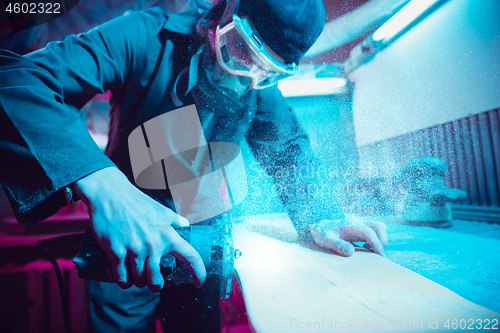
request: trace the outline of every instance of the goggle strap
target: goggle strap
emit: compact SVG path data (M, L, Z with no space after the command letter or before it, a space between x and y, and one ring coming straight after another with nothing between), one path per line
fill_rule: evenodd
M192 57L190 61L189 72L188 87L185 94L186 96L196 84L197 83L198 71L198 67L200 56L204 48L203 44L198 50Z
M225 0L226 2L226 6L224 10L224 12L219 24L222 27L228 24L233 21L233 14L237 12L238 7L239 3L239 0Z

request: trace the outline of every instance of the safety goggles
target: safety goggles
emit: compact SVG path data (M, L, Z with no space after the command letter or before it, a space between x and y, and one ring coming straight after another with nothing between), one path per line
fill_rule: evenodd
M221 67L232 75L246 76L251 79L250 86L253 89L262 89L270 86L285 78L292 76L297 72L298 68L297 63L286 64L278 59L262 40L248 19L244 17L240 18L235 12L236 5L237 1L232 3L232 20L221 28L220 24L216 31L216 51L217 59Z

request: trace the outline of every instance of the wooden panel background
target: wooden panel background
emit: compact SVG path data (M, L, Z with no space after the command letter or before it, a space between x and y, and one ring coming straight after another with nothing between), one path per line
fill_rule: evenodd
M371 144L359 147L360 165L360 176L365 177L383 176L403 167L413 159L423 157L435 157L443 159L447 164L446 182L448 187L464 189L468 191L467 204L483 206L499 206L500 180L500 108L492 110L413 132L408 133Z

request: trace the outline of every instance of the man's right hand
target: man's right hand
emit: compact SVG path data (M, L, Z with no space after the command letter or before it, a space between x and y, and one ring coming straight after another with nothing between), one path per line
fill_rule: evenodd
M203 261L197 251L174 230L173 226L185 226L189 224L187 220L143 193L130 183L124 174L116 168L111 167L103 169L88 175L75 183L75 191L88 207L91 219L94 236L112 264L113 275L119 286L125 289L135 285L140 288L147 285L152 292L159 292L163 287L164 281L160 271L160 259L163 254L170 253L189 267L195 280L195 287L200 288L204 283L206 276L206 271Z

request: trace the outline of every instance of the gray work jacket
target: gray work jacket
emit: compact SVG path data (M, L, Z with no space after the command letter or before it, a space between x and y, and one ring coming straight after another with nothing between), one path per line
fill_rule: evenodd
M196 9L176 14L167 14L157 7L142 11L130 12L80 35L70 35L63 41L51 42L44 48L22 57L4 50L0 55L0 179L20 224L34 223L52 214L66 204L62 188L91 173L103 168L116 165L133 183L133 178L128 151L127 139L132 130L146 121L176 108L171 97L172 86L180 71L189 65L188 48L193 43L194 27L201 14ZM279 195L295 226L300 231L308 224L323 218L339 218L343 216L333 196L327 200L327 204L319 204L306 189L317 184L318 180L306 175L301 177L297 172L282 172L308 164L308 168L318 164L311 149L308 136L302 128L293 110L288 107L278 88L274 86L257 92L257 105L249 120L234 119L243 134L234 138L236 144L245 138L258 161L275 180ZM97 147L77 113L94 95L108 90L112 91L111 100L109 142L106 155ZM162 203L172 208L171 201L157 193L147 193Z

